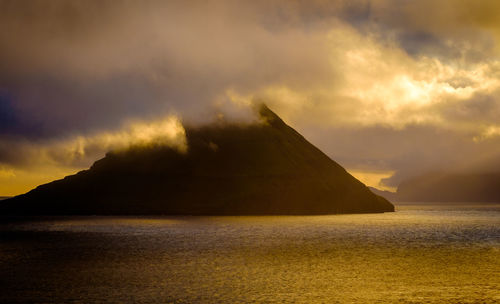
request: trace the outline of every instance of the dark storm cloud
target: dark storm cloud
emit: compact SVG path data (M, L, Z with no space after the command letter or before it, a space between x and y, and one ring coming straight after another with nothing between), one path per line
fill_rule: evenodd
M401 45L410 55L415 56L432 54L447 58L457 58L461 56L461 49L446 44L442 39L440 39L432 33L420 31L404 31L399 33L397 37L398 40Z
M11 97L4 91L0 90L0 133L3 133L9 131L9 127L15 125L16 123L16 114L14 109L12 103Z
M116 127L127 117L150 117L174 110L194 119L204 116L206 109L211 107L214 99L228 88L236 88L243 93L257 90L264 86L276 84L292 87L305 87L335 82L340 76L326 65L329 50L322 38L334 26L333 20L339 19L352 25L363 33L375 33L381 40L394 37L409 54L457 58L464 53L457 47L460 43L488 40L487 48L491 49L492 42L466 27L451 31L450 27L459 23L454 17L463 13L451 4L434 4L425 0L419 5L406 2L396 6L393 1L359 1L298 1L214 2L147 1L0 1L0 10L2 51L0 55L0 86L12 99L15 121L4 122L3 132L28 137L55 137L68 134ZM435 5L449 11L449 19L439 17L430 9ZM442 37L450 32L465 39L449 44ZM470 24L478 24L477 11L472 9L471 17L460 17ZM420 13L430 10L428 22L423 22ZM478 47L466 52L471 55ZM469 57L480 57L480 53Z
M141 78L130 74L118 75L98 81L82 81L77 79L65 77L54 77L48 74L43 75L29 75L19 82L6 82L10 92L10 110L16 118L11 124L7 124L0 132L4 134L19 135L29 139L35 139L41 137L51 137L57 135L66 135L77 132L85 132L90 131L94 128L113 128L119 122L119 118L134 115L151 115L159 106L151 102L146 108L142 102L144 100L155 100L155 88Z
M293 10L281 16L276 8L262 18L258 9L244 11L245 3L240 10L233 4L195 2L188 4L181 2L146 1L141 3L130 1L1 1L0 17L3 25L0 33L3 49L0 58L0 86L12 97L19 120L3 131L15 133L27 129L29 124L41 125L42 132L28 131L24 136L31 137L39 135L52 136L114 126L127 117L143 117L175 110L186 116L201 116L215 97L230 86L248 91L273 82L300 85L320 81L329 73L321 59L325 57L323 42L309 34L287 28L271 29L264 19L292 20ZM297 48L295 44L301 42L312 49ZM291 21L292 28L297 25Z

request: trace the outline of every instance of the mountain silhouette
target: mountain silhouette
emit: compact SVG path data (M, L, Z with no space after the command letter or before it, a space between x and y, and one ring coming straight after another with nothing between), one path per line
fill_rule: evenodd
M259 110L261 122L246 125L226 123L216 123L201 127L186 127L187 152L180 152L176 149L160 145L144 147L137 146L123 151L108 152L104 158L95 162L89 169L53 182L39 186L25 194L2 201L0 211L4 214L89 215L143 215L152 214L193 215L315 214L362 213L394 211L394 206L387 200L372 193L368 188L285 123L266 106L262 105Z
M393 192L385 190L381 190L374 187L368 187L373 193L382 197L392 202L399 202L398 197L396 192Z

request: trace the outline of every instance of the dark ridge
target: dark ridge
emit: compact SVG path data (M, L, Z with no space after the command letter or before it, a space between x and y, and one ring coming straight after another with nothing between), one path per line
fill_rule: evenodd
M398 193L385 190L381 190L373 187L368 187L373 193L380 196L385 198L386 199L393 202L397 202L398 201L397 197L397 194Z
M110 152L102 159L95 162L90 169L38 187L25 194L2 201L0 211L4 214L39 215L143 215L152 214L188 215L326 214L386 212L394 211L394 206L387 200L374 194L363 184L348 173L343 168L306 140L297 132L286 124L266 106L262 105L259 110L263 122L247 125L225 124L215 124L197 128L186 128L188 150L185 154L166 146L144 147L133 147L123 152Z

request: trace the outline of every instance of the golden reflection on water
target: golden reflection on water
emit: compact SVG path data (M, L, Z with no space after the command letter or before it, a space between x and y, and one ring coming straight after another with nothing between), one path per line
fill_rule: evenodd
M82 302L107 302L242 303L499 303L500 297L500 205L475 207L465 206L400 206L396 213L319 216L182 217L81 217L45 219L37 222L1 224L0 263L4 292L0 294L0 302L20 303L37 301L55 303Z

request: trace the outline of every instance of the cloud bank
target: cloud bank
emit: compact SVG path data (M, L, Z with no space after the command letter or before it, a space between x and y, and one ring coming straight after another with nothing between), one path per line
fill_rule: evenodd
M4 185L2 194L16 194L57 175L88 167L94 159L90 157L67 159L77 142L84 142L84 149L100 152L84 154L97 157L115 145L103 139L110 134L132 141L137 139L116 134L131 134L131 119L152 126L173 113L189 123L203 123L211 120L220 112L236 120L252 119L248 106L255 101L263 101L334 159L360 175L389 177L378 186L394 187L403 178L440 166L473 166L496 157L500 147L500 60L499 56L500 22L495 14L500 8L498 1L443 0L437 1L356 0L352 1L117 1L0 1L0 183ZM46 172L58 172L42 179L40 166Z

